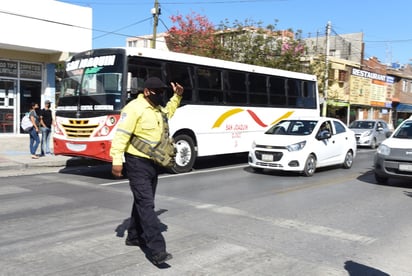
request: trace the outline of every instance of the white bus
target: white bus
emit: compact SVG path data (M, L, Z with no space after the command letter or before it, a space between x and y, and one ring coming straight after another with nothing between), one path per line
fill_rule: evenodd
M186 172L191 170L197 157L247 152L256 134L282 119L292 116L316 116L320 115L316 75L312 75L238 63L203 57L144 48L109 48L91 50L74 55L67 61L65 76L62 83L56 111L56 126L53 138L55 154L93 158L107 161L111 161L109 154L111 144L122 107L140 92L145 79L155 76L160 78L168 85L171 81L180 83L185 89L181 104L169 123L171 134L174 138L177 151L175 173ZM165 96L170 97L173 90L169 89Z

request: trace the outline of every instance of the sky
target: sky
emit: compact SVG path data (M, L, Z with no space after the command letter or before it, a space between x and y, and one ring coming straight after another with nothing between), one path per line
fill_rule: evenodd
M221 22L229 22L230 26L236 21L243 22L250 20L257 22L261 22L264 27L270 24L275 25L277 30L291 29L295 31L301 30L303 37L314 37L317 33L324 36L328 21L332 25L331 35L338 35L362 32L364 36L365 50L365 58L376 57L383 63L387 64L391 63L412 64L412 0L394 0L390 1L378 0L345 0L341 1L311 0L180 0L158 0L161 10L157 33L165 32L173 26L170 16L181 15L185 16L193 13L204 16L217 27ZM126 37L149 35L153 33L153 17L150 10L154 7L155 0L61 0L59 1L77 5L91 7L93 11L93 48L126 46Z

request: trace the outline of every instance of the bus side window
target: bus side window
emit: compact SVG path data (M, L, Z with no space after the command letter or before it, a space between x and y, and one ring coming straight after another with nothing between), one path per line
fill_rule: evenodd
M203 67L201 68L197 68L196 70L198 89L198 100L201 102L217 104L223 104L223 95L221 79L221 71L211 68L207 68Z
M266 86L266 76L264 76L257 74L253 73L249 74L249 100L250 104L254 104L263 106L268 105L268 98Z
M184 90L182 102L191 102L193 99L193 68L192 66L174 63L166 63L165 67L166 71L166 81L168 86L172 82L176 82L183 86ZM168 99L173 95L173 92L170 88L168 91Z
M287 93L288 105L292 107L303 107L303 102L301 90L302 90L301 85L301 81L296 79L287 79L287 90L286 88Z
M246 78L246 74L242 72L228 71L224 71L224 88L226 99L226 103L230 104L245 105L247 104L247 99Z
M269 82L269 89L270 93L269 97L270 101L269 102L271 106L284 106L286 105L285 84L285 78L281 77L270 77Z
M304 108L315 108L317 103L316 94L316 86L314 81L303 81L303 94Z

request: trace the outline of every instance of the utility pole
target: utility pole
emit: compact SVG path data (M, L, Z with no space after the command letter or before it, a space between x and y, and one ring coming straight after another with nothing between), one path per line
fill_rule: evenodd
M323 95L324 99L323 107L322 111L322 115L324 118L327 114L327 109L328 89L329 69L329 57L328 59L330 48L330 37L331 23L329 20L326 27L326 38L325 67L324 87Z
M151 9L151 12L153 16L154 20L153 27L153 34L151 44L151 48L155 49L156 47L156 43L157 29L159 16L161 12L160 11L158 0L155 0L154 6L155 7Z

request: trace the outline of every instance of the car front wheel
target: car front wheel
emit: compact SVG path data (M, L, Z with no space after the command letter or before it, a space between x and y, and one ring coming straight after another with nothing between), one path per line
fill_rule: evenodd
M353 161L353 154L351 150L349 150L346 154L345 159L343 163L343 167L346 169L348 169L352 167Z
M316 159L314 155L312 154L310 154L307 159L305 163L304 172L303 170L304 175L308 177L313 176L314 172L315 174L316 166Z
M377 141L376 138L373 138L371 142L370 148L373 149L375 149L377 145Z

